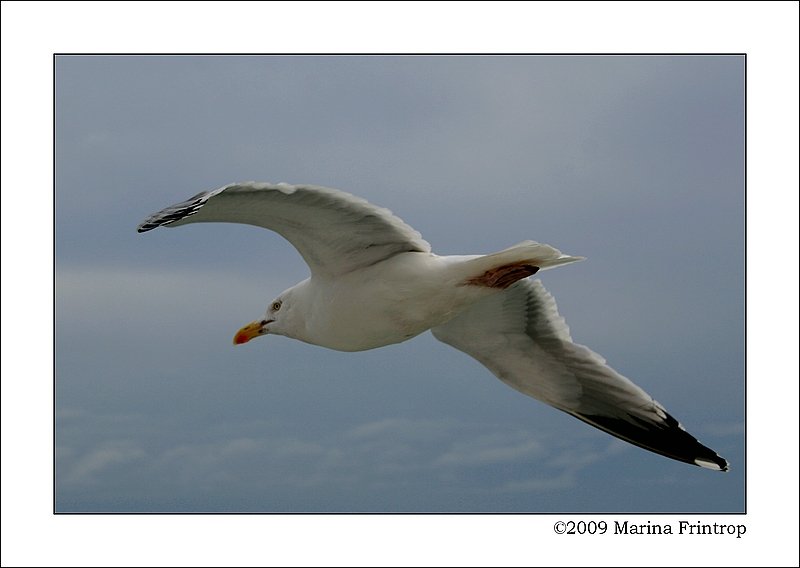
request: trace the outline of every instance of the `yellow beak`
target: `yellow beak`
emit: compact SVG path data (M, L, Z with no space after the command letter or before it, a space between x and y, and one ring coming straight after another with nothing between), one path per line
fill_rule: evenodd
M240 329L235 335L233 340L233 344L236 345L242 344L247 342L254 338L264 334L262 330L262 323L259 321L255 321Z

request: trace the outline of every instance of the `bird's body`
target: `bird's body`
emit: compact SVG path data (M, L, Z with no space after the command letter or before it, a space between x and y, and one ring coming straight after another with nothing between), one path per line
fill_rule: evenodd
M341 351L362 351L402 342L416 336L445 321L488 292L472 287L458 286L453 263L447 262L447 258L423 252L408 252L399 254L381 262L335 278L312 277L296 285L288 291L299 302L306 317L305 325L284 335L309 343Z
M341 351L362 351L405 341L446 322L476 302L503 289L496 286L472 283L487 272L525 261L542 265L548 262L542 257L542 248L553 257L552 248L527 241L495 255L445 256L416 251L400 253L377 263L336 277L314 276L299 283L285 292L293 300L287 303L305 316L293 318L296 325L282 334L309 343ZM579 258L560 257L562 264L566 258L572 261Z
M139 226L140 233L163 225L176 226L193 222L232 222L256 225L279 232L295 246L311 268L311 276L280 294L269 306L262 318L241 329L233 341L238 344L267 333L284 335L304 342L342 351L362 351L405 341L430 329L436 338L474 357L508 385L626 441L674 459L716 470L727 470L728 463L685 431L650 395L608 366L603 358L587 348L574 343L552 297L539 282L528 278L539 271L579 260L545 244L527 241L489 255L438 256L421 236L392 213L346 193L323 187L245 182L202 193L151 216Z

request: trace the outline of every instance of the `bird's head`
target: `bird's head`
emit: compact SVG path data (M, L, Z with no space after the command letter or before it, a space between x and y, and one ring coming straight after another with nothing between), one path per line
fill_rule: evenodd
M250 323L239 330L235 335L233 341L234 345L243 344L257 337L271 333L276 334L281 334L282 324L281 325L282 315L287 311L284 305L285 301L281 296L270 303L263 318Z

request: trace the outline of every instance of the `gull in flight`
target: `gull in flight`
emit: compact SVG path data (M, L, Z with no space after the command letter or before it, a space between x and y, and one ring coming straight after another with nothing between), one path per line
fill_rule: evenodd
M727 471L729 462L701 443L646 392L610 367L600 355L572 341L567 325L558 312L555 301L538 279L529 278L539 271L581 260L540 242L526 241L489 255L437 256L421 235L388 210L341 191L318 186L244 182L201 193L148 217L138 228L139 232L200 222L228 222L254 225L278 232L296 248L310 268L311 276L286 290L269 303L264 314L237 332L233 342L240 345L262 335L277 334L339 351L361 351L403 342L430 329L436 338L475 358L507 385L625 441L670 458L714 470Z

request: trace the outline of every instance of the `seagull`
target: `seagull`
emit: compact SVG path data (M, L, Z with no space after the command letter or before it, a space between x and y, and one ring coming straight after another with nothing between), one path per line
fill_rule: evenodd
M263 316L237 331L232 342L237 345L271 333L339 351L356 352L404 342L430 329L435 338L475 358L507 385L627 442L672 459L718 471L728 471L728 462L696 439L649 394L609 366L600 355L572 341L567 324L557 310L556 302L539 280L530 278L538 272L584 259L530 240L487 255L437 256L420 234L389 211L351 194L322 186L241 182L206 191L152 215L139 225L138 232L201 222L245 223L278 232L295 247L310 268L310 277L285 290L269 303Z

